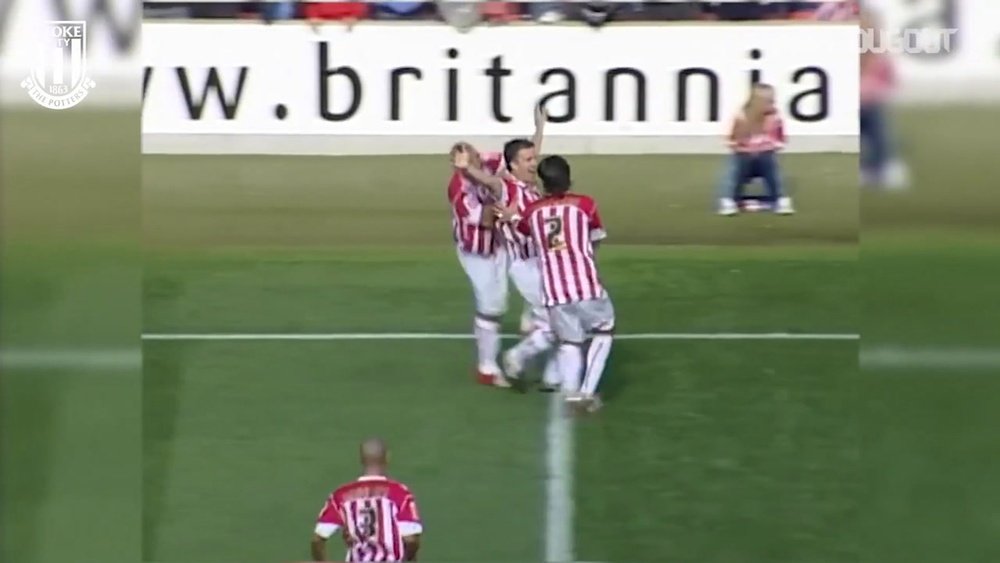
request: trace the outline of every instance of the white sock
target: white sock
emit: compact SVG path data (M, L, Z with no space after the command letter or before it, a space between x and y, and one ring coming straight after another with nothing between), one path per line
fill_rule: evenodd
M543 385L550 387L558 387L562 382L562 377L559 370L558 357L558 353L553 353L547 358L543 373Z
M532 309L526 304L520 318L520 332L523 334L529 334L535 327L535 320Z
M476 340L478 356L478 368L480 373L492 374L496 375L501 373L497 360L500 349L500 324L495 321L485 319L477 316L475 319L474 330Z
M587 355L585 374L581 390L586 395L594 395L601 379L611 350L613 338L610 334L600 334L593 337Z
M573 393L579 391L583 365L582 349L579 345L571 344L561 344L558 350L557 355L558 368L560 373L564 392Z

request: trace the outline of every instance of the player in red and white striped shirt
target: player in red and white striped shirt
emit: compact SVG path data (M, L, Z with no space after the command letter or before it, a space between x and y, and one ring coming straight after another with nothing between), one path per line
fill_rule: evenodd
M535 181L538 144L522 139L516 139L506 143L505 154L509 154L509 173L503 178L504 196L502 209L498 210L498 223L508 255L508 272L518 291L534 309L534 326L527 332L522 340L504 355L504 373L510 380L516 380L525 367L527 361L552 349L554 342L544 301L541 272L537 246L531 238L517 231L514 224L504 219L503 215L513 216L522 214L530 204L542 198ZM546 363L541 386L542 391L556 391L562 383L554 354Z
M496 236L494 209L501 200L503 191L477 181L455 166L448 188L448 196L452 213L453 236L457 246L458 259L472 285L476 307L474 325L477 353L477 376L480 383L491 385L508 386L497 361L500 351L500 320L507 307L507 257ZM458 154L495 174L502 166L502 155L498 153L480 155L469 143L458 143L450 150L453 162Z
M423 528L414 496L405 485L384 475L388 464L388 451L381 439L370 439L362 443L360 451L364 471L361 477L338 488L329 496L319 515L311 545L311 553L314 561L326 561L326 542L334 533L341 532L347 548L346 562L392 562L415 561Z
M719 190L719 214L729 216L739 213L745 185L757 177L762 178L768 193L766 199L777 213L785 215L794 213L791 198L784 193L777 154L786 144L783 122L776 107L773 87L766 84L757 84L752 89L749 100L735 117L727 142L732 152L728 159Z
M497 234L506 250L509 276L517 289L533 311L533 323L524 331L525 337L521 342L505 355L504 373L514 377L523 370L524 361L552 349L553 340L543 299L539 266L536 249L531 239L515 231L512 225L502 222L498 222ZM467 174L482 184L490 187L493 192L502 194L498 203L499 212L521 212L532 202L542 197L534 182L538 150L542 139L544 124L548 117L541 106L535 108L535 121L536 131L533 140L523 139L513 139L504 145L505 172L499 176L490 174L464 158L461 164L466 168ZM552 391L558 387L560 380L554 357L547 362L543 377L543 390Z
M552 328L559 341L557 356L558 366L569 402L579 403L594 411L601 406L596 391L610 353L615 322L614 308L598 274L595 258L595 244L607 237L594 199L570 192L572 184L569 164L560 156L549 156L538 165L538 173L547 196L528 205L521 217L515 216L511 218L519 232L531 237L538 249L542 270L544 304L548 309ZM584 363L583 348L589 335L591 342Z

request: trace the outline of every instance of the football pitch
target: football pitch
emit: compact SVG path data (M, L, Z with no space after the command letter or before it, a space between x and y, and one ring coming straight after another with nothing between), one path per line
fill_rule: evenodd
M1000 318L996 221L1000 164L984 124L997 121L996 109L908 110L899 124L918 183L906 194L866 194L861 200L861 247L854 157L829 155L793 156L785 161L801 213L788 219L762 215L723 219L708 214L718 161L715 157L573 157L580 188L597 196L612 237L599 262L618 309L620 333L605 382L609 401L601 415L565 426L551 416L547 397L482 388L471 383L472 342L430 335L468 335L472 301L450 244L441 158L144 157L144 372L142 384L129 376L134 357L22 356L12 352L95 350L135 342L138 268L134 268L137 152L131 132L63 154L55 167L46 121L74 130L136 131L138 116L48 112L4 116L4 202L0 296L3 300L3 480L4 553L17 562L66 561L86 552L103 561L135 561L140 541L146 562L291 561L305 559L313 520L328 489L356 474L355 447L362 435L383 434L394 448L393 473L416 488L428 527L422 561L537 561L562 550L580 561L633 562L687 561L940 563L1000 561L996 429L1000 424L996 318ZM863 378L858 373L858 341L745 337L773 333L837 335L862 333ZM894 346L903 362L863 360L879 346ZM205 339L265 334L252 340Z
M801 213L793 218L754 214L729 220L711 215L718 156L573 157L578 188L597 197L611 237L599 256L601 272L616 304L620 334L603 384L607 407L597 416L573 421L562 417L548 395L483 388L472 382L471 292L455 257L444 190L449 168L441 157L144 157L145 234L144 555L148 561L286 561L304 558L314 518L330 489L357 474L356 444L364 435L383 435L393 449L392 472L417 493L426 530L421 561L607 561L828 562L853 560L858 550L853 532L859 432L850 414L858 389L857 158L850 155L798 155L785 160ZM514 333L521 304L512 297L506 330Z

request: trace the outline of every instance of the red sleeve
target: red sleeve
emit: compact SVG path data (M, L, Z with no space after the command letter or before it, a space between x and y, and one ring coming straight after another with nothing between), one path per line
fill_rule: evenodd
M400 506L398 516L398 520L402 522L408 522L421 523L419 512L415 498L412 494L407 491Z
M481 153L482 165L483 170L491 174L495 175L500 172L500 169L502 165L502 153L499 152Z
M341 510L337 504L333 495L331 495L325 504L318 517L317 523L326 524L332 524L340 527L344 526Z
M581 199L579 206L587 214L590 229L603 229L603 225L595 200L586 196Z

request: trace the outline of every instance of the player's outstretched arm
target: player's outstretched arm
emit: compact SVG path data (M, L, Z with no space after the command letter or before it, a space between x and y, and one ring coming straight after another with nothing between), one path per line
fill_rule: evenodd
M420 547L420 535L403 536L404 548L404 561L416 561L418 552Z
M327 561L326 554L326 543L327 539L317 534L314 534L311 543L311 553L312 561L319 562Z
M494 176L486 172L477 166L472 165L469 152L464 148L460 148L453 156L452 162L455 167L463 171L474 180L490 189L496 197L500 197L503 192L503 180L498 176Z
M542 144L545 124L548 120L548 115L544 107L540 102L535 108L534 113L534 117L535 131L532 140L536 153L539 157L542 153Z

